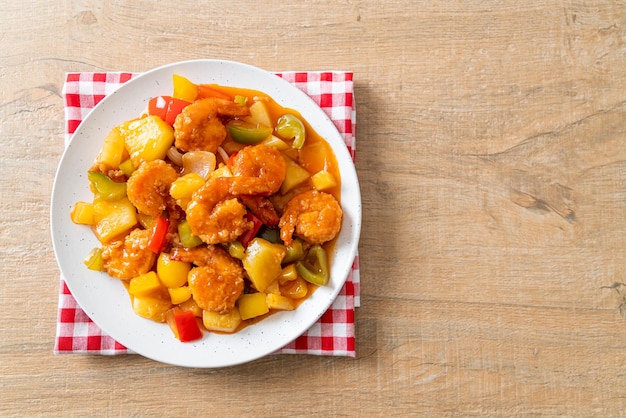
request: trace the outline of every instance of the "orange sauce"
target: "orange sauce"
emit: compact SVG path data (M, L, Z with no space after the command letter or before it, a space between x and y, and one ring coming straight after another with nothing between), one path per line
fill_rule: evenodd
M273 98L262 92L256 90L210 84L210 88L226 93L232 97L239 96L247 97L249 101L251 100L262 101L266 104L272 120L276 121L281 116L287 113L291 113L298 117L304 123L306 131L306 140L304 146L295 155L295 160L308 171L313 174L323 169L329 171L337 180L337 186L325 192L333 194L339 201L340 197L340 174L338 164L332 148L325 139L320 136L302 116L297 110L286 108L277 103ZM292 158L294 153L288 154Z
M331 173L337 181L337 186L324 191L331 194L340 202L341 178L338 163L331 147L326 140L317 133L308 122L297 110L283 107L271 97L264 93L256 90L210 84L211 88L222 92L232 97L243 96L255 101L262 101L266 104L272 120L276 121L279 117L287 113L292 113L302 121L306 130L306 140L304 146L299 150L290 150L286 153L310 173L314 174L324 169ZM259 322L278 311L271 310L267 314L254 318L242 321L235 333L246 327ZM317 285L307 283L308 290L305 298L293 300L296 309L301 304L317 289ZM331 255L337 239L335 239L322 245L328 254ZM313 188L308 180L304 185L297 187L295 191L302 191ZM333 260L329 257L329 265Z
M308 171L312 175L324 169L332 174L338 184L334 187L324 191L333 195L340 202L340 173L338 164L332 148L325 139L318 134L297 110L286 108L277 103L274 99L262 92L254 90L227 86L208 84L207 86L232 97L239 96L248 97L248 105L255 101L263 101L266 105L272 120L276 121L279 117L287 113L292 113L302 121L306 130L306 138L304 146L299 150L291 148L282 152L287 155ZM312 181L308 180L283 196L279 196L280 192L271 198L278 209L282 211L282 207L292 197L298 193L313 189ZM278 311L271 310L268 314L242 321L235 333L249 325L259 322ZM300 299L292 299L295 309L304 302L319 286L307 282L307 293L305 297ZM332 254L336 239L322 245L328 254ZM228 137L223 145L225 149L228 144L235 149L243 147L243 145L237 144ZM126 280L121 280L128 291L130 283ZM329 256L328 262L332 265L332 260ZM133 297L129 295L132 303Z

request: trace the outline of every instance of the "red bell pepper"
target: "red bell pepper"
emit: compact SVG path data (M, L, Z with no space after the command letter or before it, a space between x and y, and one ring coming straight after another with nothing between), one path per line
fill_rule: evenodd
M233 169L232 168L234 164L234 160L238 152L236 151L231 154L226 162L226 164L229 168Z
M148 248L155 253L159 254L165 243L168 230L169 226L169 222L166 218L160 217L155 220L154 225L150 239L148 244Z
M196 320L195 316L192 311L180 311L178 312L174 312L174 320L178 333L178 337L181 342L187 342L196 340L202 338L203 334Z
M190 102L168 96L158 96L151 99L148 104L148 110L149 114L159 116L163 120L170 125L173 125L177 115L181 113L184 108L190 104Z
M250 242L256 235L263 224L262 221L249 211L246 214L246 220L253 222L253 228L245 232L239 237L239 241L241 242L244 247L247 247Z

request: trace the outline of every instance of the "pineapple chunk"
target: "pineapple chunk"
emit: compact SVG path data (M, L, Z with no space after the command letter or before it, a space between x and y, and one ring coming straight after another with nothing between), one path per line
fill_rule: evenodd
M163 285L169 288L178 288L185 285L187 281L188 274L191 268L191 263L182 261L172 260L169 253L161 252L158 257L157 262L157 267L156 272L159 279Z
M312 184L318 191L322 191L330 189L336 186L337 184L336 180L332 173L331 173L326 170L321 170L311 177Z
M100 199L96 199L93 203L95 232L98 239L103 243L108 243L114 238L127 232L137 224L137 217L136 210L132 203L126 197L116 201L107 201Z
M261 101L257 101L249 107L250 115L241 119L252 124L258 124L263 125L269 127L273 127L274 125L272 122L269 112L265 103Z
M122 135L119 126L113 128L105 138L100 152L96 159L96 163L104 170L118 169L126 153L124 137Z
M284 296L276 294L267 294L266 299L267 304L270 309L281 310L294 310L295 308L292 300Z
M211 331L228 332L234 332L240 324L242 320L239 310L236 308L225 314L221 314L214 312L205 310L202 314L203 324L207 330Z
M307 170L290 158L283 155L286 163L286 174L285 179L282 184L280 190L281 194L284 194L291 190L305 181L310 178L310 174Z
M275 294L280 295L280 290L279 283L278 279L274 279L267 287L266 286L265 293L271 294Z
M127 150L130 154L130 158L134 167L138 167L142 163L165 158L168 150L172 145L174 141L174 133L173 128L157 116L153 115L142 118L129 121L119 125L120 134L124 139Z
M92 225L94 224L94 208L93 204L81 201L77 201L73 207L70 214L72 221L77 224Z
M253 318L258 316L263 315L269 312L269 308L266 300L267 294L262 292L257 293L243 294L238 300L239 312L243 320Z
M205 184L205 180L201 175L191 172L193 173L186 174L180 177L173 182L170 187L170 196L175 199L178 205L185 209L191 200L193 193Z
M291 147L289 144L274 135L272 135L267 138L268 139L264 139L262 143L268 146L275 148L280 151L284 151L290 149Z
M172 306L169 300L165 300L149 296L143 297L139 297L133 297L132 304L133 311L139 316L159 322L165 322L166 317L166 313Z
M285 249L282 245L270 243L270 242L261 238L254 238L247 246L242 263L247 274L255 288L260 292L264 292L269 285L278 277L282 270L281 263L285 253Z
M221 165L212 172L210 176L211 178L226 177L233 177L233 175L230 169L227 165L223 164L224 165Z
M193 312L196 317L201 317L203 311L197 304L193 297L186 301L179 304L178 307L179 307L181 311L189 311Z

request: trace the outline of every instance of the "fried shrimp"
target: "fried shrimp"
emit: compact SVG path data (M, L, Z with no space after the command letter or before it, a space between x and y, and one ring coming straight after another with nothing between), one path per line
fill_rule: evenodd
M240 264L231 257L226 251L219 247L213 245L205 247L198 247L190 249L182 248L173 249L170 256L173 260L190 262L198 266L191 269L188 276L188 283L193 297L200 308L222 314L227 313L234 308L235 303L244 290L244 271Z
M233 157L232 170L234 176L230 191L235 195L263 195L267 196L276 193L285 179L286 173L286 163L280 151L264 144L245 147Z
M156 218L162 215L168 204L170 186L178 177L176 170L163 160L156 160L142 163L139 167L130 177L127 183L127 196L139 212Z
M233 241L254 225L246 219L246 207L229 193L229 187L232 182L232 178L218 177L209 180L193 194L192 199L187 208L187 220L194 235L198 236L207 244L227 243Z
M103 246L102 251L102 258L105 269L110 276L121 279L127 280L148 272L152 267L157 255L147 248L150 237L150 230L135 229L122 240L119 240Z
M337 234L341 228L342 216L342 211L341 207L333 195L315 190L311 190L299 194L295 196L289 201L285 207L279 223L281 240L282 239L286 245L291 245L294 233L301 238L312 244L320 244L332 240Z
M174 124L175 146L182 151L203 151L216 152L218 147L222 144L227 135L227 130L219 116L241 117L250 115L249 108L227 100L215 98L208 98L206 99L198 100L187 106L182 111L176 118Z
M272 228L278 225L279 220L279 216L273 204L268 198L261 196L242 195L240 198L242 202L256 217L260 219L262 223Z

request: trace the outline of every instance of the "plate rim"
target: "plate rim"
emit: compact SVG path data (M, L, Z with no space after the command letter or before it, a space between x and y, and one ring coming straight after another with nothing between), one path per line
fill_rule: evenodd
M188 69L192 67L207 67L216 66L234 67L253 72L264 77L271 76L273 83L282 84L282 88L298 93L298 99L308 101L326 120L322 123L332 127L333 134L340 138L344 146L339 148L331 145L341 169L342 179L342 208L347 204L343 203L344 187L344 169L353 181L351 195L355 209L350 212L355 218L350 220L352 233L348 256L353 260L357 253L361 229L362 213L360 188L355 166L341 135L331 119L312 98L294 85L270 72L251 65L235 61L211 59L199 59L175 62L160 66L136 75L103 99L84 117L66 145L56 171L52 190L50 210L50 228L55 256L62 277L80 307L85 306L78 301L82 292L78 291L75 281L64 274L63 261L60 257L61 251L57 248L63 240L59 241L58 232L55 228L60 209L58 208L59 188L63 187L60 182L64 165L69 163L73 147L77 144L82 133L97 114L110 103L115 102L112 97L123 94L133 86L141 84L145 80L149 80L156 74L170 71L170 77L174 72L179 73L181 69ZM219 362L199 362L171 359L166 359L149 351L129 346L129 340L111 330L107 323L101 324L100 318L94 318L94 313L83 309L93 322L114 339L127 347L130 351L159 362L186 367L207 368L228 367L253 361L270 354L286 345L308 330L330 307L344 285L351 270L352 262L344 264L348 267L341 271L342 278L338 281L330 294L329 299L321 302L325 307L317 310L315 316L311 316L305 324L298 327L299 333L288 340L281 340L279 346L260 351L257 355L248 356L237 361ZM351 163L346 166L341 166L339 154L345 154L340 157L345 161L346 155ZM303 303L316 303L315 296L317 291ZM255 87L256 90L266 93L278 102L275 96L262 88ZM263 323L280 314L279 313L261 321ZM127 112L122 112L124 116L123 120L129 120ZM186 347L198 345L191 343L183 343ZM104 279L109 278L105 273L100 273ZM149 94L141 99L147 102ZM207 332L201 341L205 340L207 334L214 335ZM89 161L93 164L94 154ZM222 85L235 85L221 82ZM205 82L200 79L193 82ZM69 210L65 215L69 218ZM311 123L309 117L304 117ZM104 116L105 120L111 116ZM126 305L131 305L126 301ZM299 107L295 108L300 111Z

